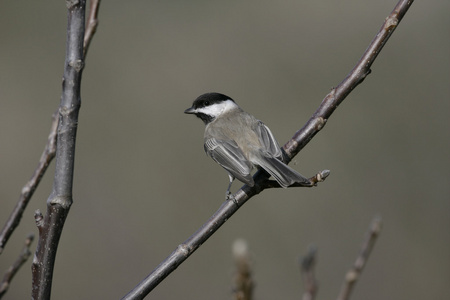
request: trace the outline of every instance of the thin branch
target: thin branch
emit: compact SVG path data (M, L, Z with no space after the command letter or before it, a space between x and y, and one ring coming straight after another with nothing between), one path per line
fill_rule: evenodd
M21 253L17 259L12 266L8 269L3 278L2 282L0 282L0 299L4 296L8 289L10 285L13 278L22 265L25 263L31 254L30 247L32 242L34 238L34 234L30 234L25 241L25 243Z
M233 244L232 250L236 266L236 272L234 280L234 285L233 292L235 300L251 300L253 294L254 284L252 276L251 263L249 251L247 242L242 239L237 239Z
M87 52L92 39L97 29L98 23L98 14L100 3L101 0L91 0L90 3L90 7L88 19L86 26L86 29L84 38L84 42L83 57L86 59Z
M52 116L52 123L46 146L40 158L38 165L31 178L23 187L18 201L14 209L5 224L0 234L0 254L1 254L8 240L15 229L19 224L24 211L48 167L55 155L56 151L56 133L58 122L57 111Z
M392 12L385 21L382 27L369 46L358 63L342 82L326 96L317 110L303 128L296 132L293 138L283 146L287 156L291 159L322 129L331 115L338 106L354 88L359 85L370 72L370 67L385 44L413 2L412 0L400 0ZM249 187L245 185L234 195L234 201L227 200L221 206L207 222L189 238L183 243L178 246L172 253L141 282L131 291L121 299L142 299L185 260L233 215L247 200L261 192L264 188L268 178L268 174L259 170L254 177L255 183L254 187Z
M360 252L352 268L347 273L339 295L337 300L348 300L356 282L359 278L368 259L381 230L382 224L381 218L375 217L372 221L369 230L366 234L366 237L361 247Z
M304 292L301 300L314 300L317 293L318 288L318 284L314 272L314 268L316 263L317 249L315 246L310 246L307 255L301 259L300 263L300 267L304 285Z
M32 265L32 299L50 299L55 259L61 233L72 202L72 192L76 136L78 121L78 117L81 101L80 91L81 87L81 76L84 65L83 56L83 42L85 22L85 0L66 2L68 10L68 21L65 66L63 76L62 95L59 110L59 121L57 133L56 165L52 191L47 201L47 214L42 218L42 214L36 212L35 217L39 231L39 239Z

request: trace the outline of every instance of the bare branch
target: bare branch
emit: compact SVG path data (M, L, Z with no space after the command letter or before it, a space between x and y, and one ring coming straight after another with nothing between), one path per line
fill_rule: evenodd
M38 165L31 178L23 187L18 201L14 209L5 224L0 234L0 254L1 254L9 238L15 229L19 224L24 211L37 187L46 171L56 152L56 131L58 124L57 112L55 112L52 117L52 121L51 128L47 143L39 161Z
M54 157L56 152L56 142L58 122L59 122L58 109L52 116L52 123L46 146L42 154L37 167L34 172L31 178L24 186L18 201L0 233L0 254L1 254L9 238L19 224L24 211L47 169ZM87 29L84 37L83 56L85 59L91 41L96 31L98 24L98 14L100 2L102 0L91 0L90 13L88 20Z
M235 275L233 292L235 300L251 300L253 292L254 284L252 277L251 264L249 251L247 242L242 239L237 239L233 244L232 250L235 261L236 267L236 273Z
M326 96L317 110L304 126L300 130L296 132L292 139L282 146L290 160L323 128L327 120L338 106L354 88L359 85L370 72L370 67L413 2L412 0L400 0L392 12L385 21L379 32L372 41L360 60L343 81ZM248 200L262 191L265 187L268 177L268 173L259 170L254 177L255 185L251 187L245 185L235 193L233 201L229 200L225 201L221 206L207 222L189 238L185 242L181 244L157 267L141 282L131 291L121 299L142 299L185 260L217 230Z
M83 57L86 59L87 52L89 48L90 43L96 31L98 24L98 14L100 3L101 0L91 0L90 3L90 9L85 33L84 40Z
M352 90L354 90L366 77L371 71L371 66L394 31L398 26L403 17L413 2L413 0L400 0L391 13L386 19L379 31L366 50L359 61L353 69L342 82L329 93L323 100L320 106L308 121L294 136L289 142L284 145L284 149L290 158L294 157L325 125L330 116Z
M17 259L12 266L8 269L3 278L2 282L0 282L0 299L4 296L8 289L13 278L22 265L26 262L31 254L30 250L30 246L34 238L34 234L30 234L25 241L25 243L21 253Z
M352 268L347 273L339 295L337 300L348 300L351 293L356 282L359 278L372 250L378 236L381 230L382 224L381 218L375 217L372 221L369 230L366 234L366 238L361 247L360 252Z
M72 192L76 136L78 121L78 117L81 101L80 91L81 87L81 76L84 65L83 56L83 43L85 20L85 0L66 2L68 10L68 22L65 67L63 77L63 85L61 101L59 109L59 121L57 133L56 168L52 191L47 201L47 212L42 220L42 214L36 212L36 221L38 221L39 239L32 267L32 299L50 299L54 264L59 241L65 221L72 203Z
M300 262L300 267L303 280L304 284L304 292L301 300L314 300L317 293L318 288L318 284L314 274L314 269L316 261L317 249L315 246L310 246L307 255L302 258Z

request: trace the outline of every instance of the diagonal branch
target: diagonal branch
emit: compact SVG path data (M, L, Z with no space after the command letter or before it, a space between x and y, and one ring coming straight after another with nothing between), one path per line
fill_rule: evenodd
M85 28L85 0L66 2L68 10L68 21L65 66L63 76L62 95L59 110L59 121L57 133L56 168L52 191L47 201L47 212L44 217L39 211L34 214L39 233L39 239L32 267L32 299L49 299L50 297L55 259L61 233L72 202L72 192L76 136L78 121L78 115L81 103L80 91L81 87L81 76L84 65L83 56L83 40Z
M91 0L90 3L90 7L88 20L86 25L86 29L84 37L84 41L83 46L84 44L83 55L84 59L86 59L87 52L88 50L93 37L97 29L98 25L98 13L101 0Z
M352 268L347 273L339 295L337 300L348 300L351 293L356 282L359 278L372 250L378 236L381 230L382 223L381 218L375 217L372 221L369 230L366 235L366 237L361 247L360 252Z
M400 0L391 13L386 19L383 25L357 64L344 80L325 97L317 110L304 126L300 130L296 132L292 139L286 143L283 147L289 159L292 159L324 126L331 115L337 107L346 97L349 93L361 83L370 72L370 67L385 44L413 2L413 0ZM121 299L142 299L194 252L240 208L247 200L264 190L268 177L267 173L259 171L254 175L255 184L253 188L245 185L234 194L234 201L225 201L209 220L189 238L183 243L178 246L172 253L141 282L131 291Z
M39 161L38 165L31 178L23 187L18 201L14 209L5 224L0 234L0 254L1 254L8 240L17 226L19 225L21 218L33 194L54 157L56 152L56 131L58 124L57 112L55 112L52 117L52 121L51 128L47 143Z
M34 238L34 234L30 234L25 241L25 243L21 253L17 259L14 263L8 270L5 274L3 278L2 282L0 282L0 299L4 296L8 289L10 285L13 278L22 265L26 262L31 254L30 249L31 244Z

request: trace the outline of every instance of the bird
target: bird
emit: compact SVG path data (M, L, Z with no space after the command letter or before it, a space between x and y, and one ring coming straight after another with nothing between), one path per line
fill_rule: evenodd
M283 162L283 152L269 128L262 122L240 108L232 98L220 93L213 92L203 94L196 98L190 108L186 109L183 113L195 115L205 123L204 142L204 150L213 160L227 171L229 178L229 183L226 193L226 200L233 197L230 191L233 182L236 178L250 187L254 187L254 180L251 173L253 168L263 169L273 177L281 187L286 188L295 183L310 184L309 180Z

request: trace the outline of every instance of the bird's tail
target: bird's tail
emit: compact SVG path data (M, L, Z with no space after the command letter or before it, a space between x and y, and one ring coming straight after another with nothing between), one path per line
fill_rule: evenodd
M255 162L257 164L271 175L283 188L287 188L289 186L295 183L305 183L305 184L309 183L309 180L299 173L285 164L281 161L271 156L267 156L263 154L262 156L257 158Z

